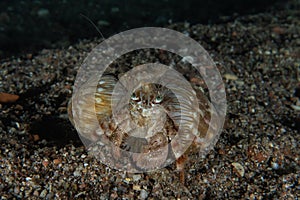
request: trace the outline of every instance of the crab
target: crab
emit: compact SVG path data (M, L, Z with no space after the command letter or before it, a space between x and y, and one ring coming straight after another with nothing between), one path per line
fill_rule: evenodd
M209 146L204 138L214 138L214 133L208 132L211 115L215 114L209 101L200 89L195 86L192 87L195 89L199 107L195 109L195 113L188 113L182 112L181 108L185 106L185 102L180 104L175 94L168 88L159 84L148 82L144 82L135 87L127 101L127 105L123 106L115 115L112 106L114 88L118 80L115 76L109 75L104 75L97 83L96 92L91 83L98 78L92 78L83 85L73 97L69 104L68 110L69 118L72 123L79 132L80 136L94 144L100 141L101 143L112 144L112 153L111 158L105 158L111 163L123 165L117 161L124 156L121 152L131 152L131 158L127 160L125 164L140 171L154 170L164 166L170 164L169 160L176 160L176 168L180 174L180 181L184 184L184 169L190 153L194 151L204 151ZM180 155L176 154L176 144L170 144L178 132L180 124L182 119L190 120L191 133L189 140L193 141L189 148ZM199 117L199 122L197 123L192 120L196 112ZM182 90L180 96L189 95L186 91ZM109 157L107 154L103 153L100 157ZM186 101L186 105L190 103ZM80 95L80 100L77 99Z

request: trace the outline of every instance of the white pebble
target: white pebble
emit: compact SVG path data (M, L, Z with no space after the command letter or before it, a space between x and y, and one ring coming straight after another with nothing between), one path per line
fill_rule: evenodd
M132 177L134 181L137 181L141 179L141 175L133 175L133 177Z
M140 193L140 198L142 199L146 199L148 196L148 192L146 190L142 189Z

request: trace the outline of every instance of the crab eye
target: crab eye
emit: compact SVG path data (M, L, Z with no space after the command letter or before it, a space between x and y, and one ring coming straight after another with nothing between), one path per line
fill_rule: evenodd
M139 97L135 94L137 93L133 93L131 96L131 100L137 101L138 99L139 101Z
M163 99L164 98L160 95L158 95L157 97L156 95L156 99L155 97L154 103L161 103Z

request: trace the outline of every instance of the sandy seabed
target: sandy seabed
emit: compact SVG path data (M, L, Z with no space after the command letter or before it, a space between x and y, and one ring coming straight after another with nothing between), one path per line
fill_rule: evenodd
M238 17L232 21L224 20L224 23L213 25L172 24L168 27L182 32L197 40L210 54L216 63L224 80L226 88L228 107L224 129L216 146L203 159L196 154L190 155L185 170L185 184L181 183L174 164L155 172L140 174L129 174L112 170L89 155L82 144L67 118L67 103L72 94L72 88L78 68L91 49L101 42L100 39L84 40L65 49L46 49L34 54L27 54L18 58L10 58L0 61L0 91L18 95L19 99L13 103L0 103L0 193L1 199L45 199L160 199L298 199L300 195L300 152L299 117L300 57L300 12L296 8ZM141 59L138 54L132 60Z

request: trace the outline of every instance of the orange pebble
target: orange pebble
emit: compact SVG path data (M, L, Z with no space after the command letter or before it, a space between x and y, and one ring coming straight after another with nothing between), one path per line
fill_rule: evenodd
M19 98L19 96L17 95L6 93L0 93L0 103L12 103L18 100Z

